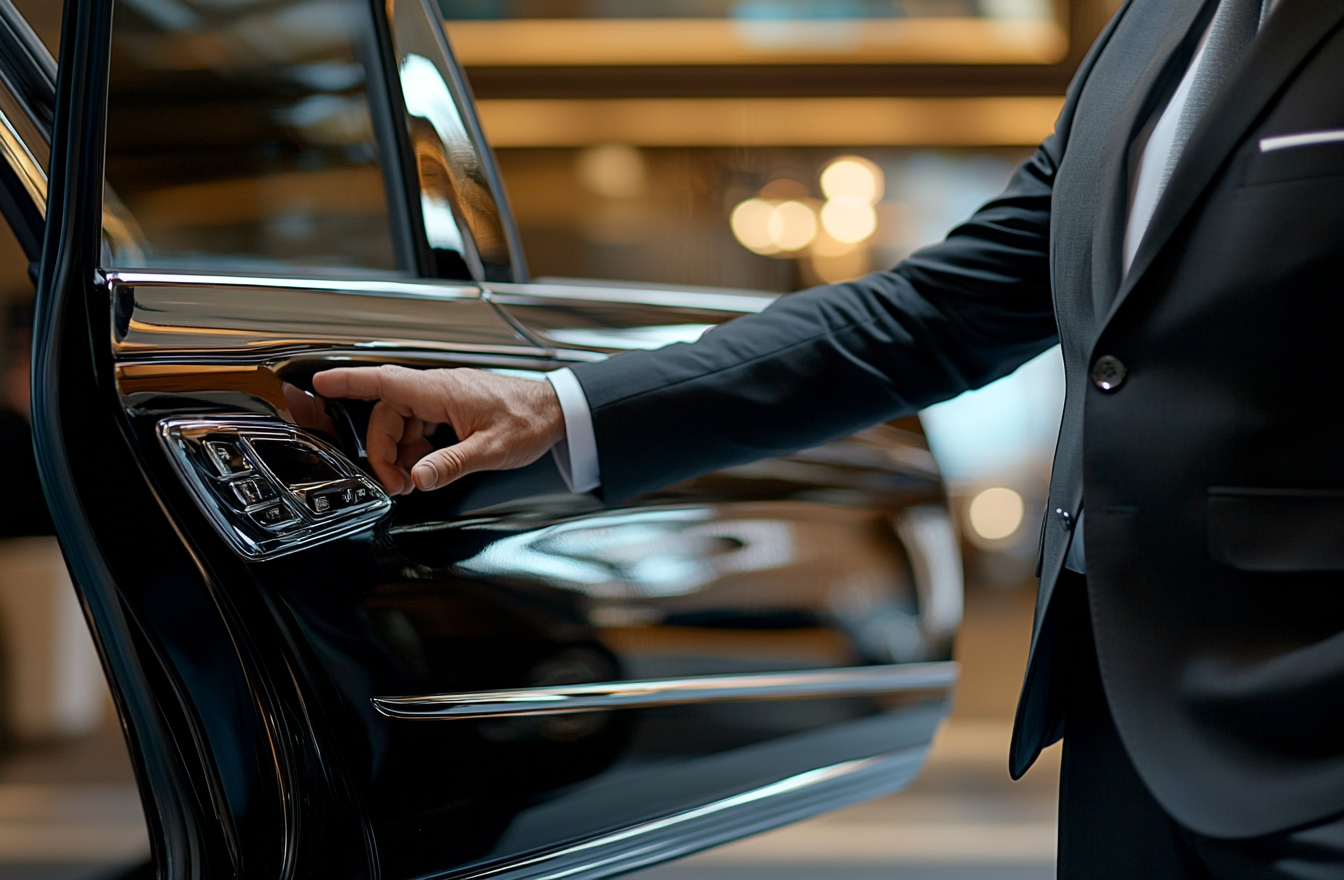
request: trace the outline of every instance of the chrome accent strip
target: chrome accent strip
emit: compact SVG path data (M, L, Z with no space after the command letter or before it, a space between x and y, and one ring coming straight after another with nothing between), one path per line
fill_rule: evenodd
M1334 129L1262 138L1259 142L1260 152L1265 153L1286 148L1344 141L1344 129Z
M45 217L47 189L47 176L44 168L40 165L7 116L0 112L0 153L19 178L40 214Z
M830 811L902 791L916 778L927 756L927 745L891 752L870 758L847 761L800 773L767 785L694 808L523 858L439 876L456 880L591 880L633 871Z
M316 291L331 293L401 298L448 300L481 299L481 289L470 285L455 285L409 282L392 279L380 280L347 280L336 278L261 276L238 276L181 272L109 269L103 272L106 283L115 286L191 286L267 288Z
M333 350L395 355L420 350L447 355L551 360L550 352L522 336L493 306L482 299L478 287L392 279L302 278L152 270L107 270L101 275L111 294L114 332L112 342L118 361L176 359L269 360Z
M681 679L614 682L419 696L376 697L371 700L376 710L387 717L412 720L442 720L545 715L729 701L803 699L950 690L958 680L960 668L956 662L925 663L754 674L700 676Z
M0 64L0 155L15 172L32 201L39 216L45 217L47 188L47 164L57 68L55 60L19 10L7 0L0 7L0 30L7 47Z
M486 299L507 305L513 298L541 300L606 302L746 313L759 313L779 297L766 293L754 294L745 292L738 294L712 290L700 291L691 289L681 290L650 288L625 288L590 285L568 285L537 283L518 284L488 283L484 285Z
M484 345L465 343L438 343L406 339L382 339L359 342L337 337L318 337L278 340L263 339L258 336L236 347L193 348L159 345L140 347L120 346L116 360L127 363L147 362L181 364L261 364L312 356L334 361L342 359L376 358L376 364L396 362L394 356L410 362L421 360L431 362L440 360L452 365L498 364L506 367L534 362L539 359L554 360L547 351L521 346Z
M607 353L565 349L553 349L552 354L553 359L559 362L574 363L587 363L603 361L609 357Z

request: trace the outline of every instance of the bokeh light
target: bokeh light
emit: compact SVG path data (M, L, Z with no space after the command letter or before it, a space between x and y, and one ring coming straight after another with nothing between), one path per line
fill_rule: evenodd
M858 243L871 237L877 229L877 216L873 206L867 203L846 198L827 201L821 211L821 221L827 233L837 241L845 243Z
M798 201L789 200L781 203L774 208L767 222L771 242L781 251L798 251L810 245L817 234L817 220L813 209L808 205Z
M1010 488L996 487L983 490L972 499L968 511L968 516L972 529L982 538L989 540L999 540L1010 537L1022 525L1025 509L1023 499L1019 493Z
M743 201L734 208L730 217L730 224L735 237L745 247L759 254L772 254L779 252L779 247L773 243L770 228L770 222L775 206L765 200L753 198Z
M856 156L841 156L827 162L820 175L820 186L827 199L819 204L804 183L781 171L753 196L734 207L730 221L736 239L758 255L799 256L805 251L814 275L824 281L845 280L866 271L868 260L865 243L878 231L879 217L875 206L882 204L885 183L882 170L870 160Z
M855 156L846 156L832 160L822 172L820 180L822 191L829 200L860 203L872 206L881 200L884 190L884 175L880 168L869 160Z
M583 150L577 157L577 173L584 186L595 194L612 199L631 199L639 197L645 191L647 174L643 155L636 147L620 144L607 144Z

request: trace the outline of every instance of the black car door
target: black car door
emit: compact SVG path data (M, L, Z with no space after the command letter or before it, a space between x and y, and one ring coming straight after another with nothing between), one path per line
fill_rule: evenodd
M159 876L600 877L629 870L904 787L918 771L957 674L947 659L960 612L960 568L939 480L914 423L887 425L817 450L711 475L617 507L568 491L550 457L517 472L475 475L439 492L389 499L370 475L361 447L368 406L314 397L310 376L333 365L472 366L536 379L564 364L695 332L765 306L769 297L743 293L529 282L497 176L434 10L423 0L259 0L252 2L69 0L55 101L35 333L34 428L41 472L61 541L110 677L141 784Z

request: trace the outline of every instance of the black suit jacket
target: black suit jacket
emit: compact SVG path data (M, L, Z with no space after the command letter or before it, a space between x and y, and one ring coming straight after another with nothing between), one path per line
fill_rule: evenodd
M890 271L785 297L762 313L721 326L700 341L574 368L592 407L606 496L623 497L719 467L810 446L991 382L1058 341L1065 359L1067 395L1048 508L1076 513L1086 496L1088 586L1101 671L1118 727L1137 768L1162 805L1187 827L1216 836L1252 836L1344 811L1344 397L1338 387L1344 331L1344 142L1260 152L1262 137L1344 128L1344 5L1334 0L1282 0L1188 142L1129 274L1122 279L1120 258L1133 136L1179 80L1213 8L1213 0L1129 0L1093 47L1072 85L1054 134L1017 170L1006 190L938 245L919 252ZM1063 729L1054 681L1058 639L1051 600L1070 532L1052 513L1042 527L1042 575L1031 653L1010 759L1018 776ZM1089 380L1090 368L1103 355L1118 357L1129 369L1125 382L1108 393Z

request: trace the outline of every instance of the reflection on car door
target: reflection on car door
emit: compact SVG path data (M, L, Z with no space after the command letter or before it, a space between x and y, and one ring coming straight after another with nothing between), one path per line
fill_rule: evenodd
M369 474L361 445L370 407L314 397L310 376L333 365L469 366L540 379L547 370L758 311L768 299L748 294L529 283L496 174L434 12L426 3L283 0L256 5L89 1L68 13L54 117L51 188L40 275L35 429L58 530L119 701L164 876L607 876L900 788L916 775L957 673L946 660L960 611L960 576L939 482L913 424L882 426L837 444L695 480L618 507L567 492L551 458L514 472L473 475L440 492L389 499Z

